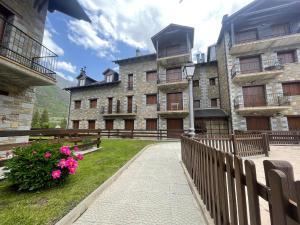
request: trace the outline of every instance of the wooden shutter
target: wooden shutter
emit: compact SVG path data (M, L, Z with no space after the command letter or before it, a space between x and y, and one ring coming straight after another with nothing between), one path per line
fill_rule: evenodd
M168 93L167 96L167 110L182 110L183 108L182 94L181 92L179 93Z
M283 24L280 24L272 25L271 30L272 28L272 36L280 36L289 34L290 32L289 24L287 23Z
M113 98L108 98L108 113L111 114L112 112Z
M180 136L183 132L183 119L167 119L167 137L172 138L176 138L180 137Z
M147 72L146 73L146 81L150 82L153 81L157 81L157 71L149 71Z
M243 87L243 92L244 106L247 107L264 106L266 105L265 90L264 86L262 85L260 86L253 86Z
M128 113L132 113L132 98L133 100L132 96L127 96L127 111Z
M167 69L166 72L166 82L177 82L182 80L182 72L180 67L176 67L178 68Z
M79 120L74 120L72 121L73 123L73 129L79 129Z
M218 99L217 98L213 98L212 100L211 98L211 107L217 107L218 105Z
M133 90L133 74L129 74L128 77L128 90Z
M95 125L96 121L94 120L89 120L88 123L88 129L95 129Z
M146 130L157 130L157 119L146 119Z
M155 94L149 94L151 95L146 95L146 102L147 106L149 104L157 104L157 95Z
M90 99L90 108L97 108L97 99Z
M252 57L240 58L240 70L242 74L249 73L261 72L262 70L260 58L260 56L254 56Z
M115 121L111 120L105 120L105 129L108 130L113 130L113 122Z
M237 44L242 43L253 41L257 40L258 39L257 35L257 31L256 29L252 29L252 30L243 31L239 32L236 33L236 42Z
M270 130L270 118L268 117L246 117L247 129L248 130Z
M134 130L134 120L130 119L126 119L125 122L125 130Z
M278 52L277 55L279 62L283 64L292 63L294 63L296 61L295 58L295 53L294 51L290 51L288 52Z
M300 95L300 82L292 82L290 83L284 83L282 84L283 90L284 95L289 96L296 95Z
M288 119L289 130L300 130L300 117L298 116L296 117L287 117Z
M74 106L75 109L80 109L81 107L81 100L78 100L74 101L75 108Z

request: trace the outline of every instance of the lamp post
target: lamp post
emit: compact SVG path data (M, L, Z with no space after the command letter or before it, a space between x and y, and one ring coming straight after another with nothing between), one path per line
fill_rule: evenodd
M195 67L195 66L192 62L187 64L186 64L183 69L187 80L188 80L189 88L189 121L190 123L189 134L192 138L195 134L194 123L194 118L193 101L193 79Z

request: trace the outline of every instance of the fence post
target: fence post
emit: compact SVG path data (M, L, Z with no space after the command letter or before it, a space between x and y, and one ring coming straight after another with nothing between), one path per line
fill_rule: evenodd
M278 170L273 170L273 169L269 171L267 176L269 181L270 189L270 205L272 205L271 224L274 225L287 225L286 216L286 209L288 205L288 199L287 192L288 194L287 176L282 171Z
M131 131L131 138L133 138L133 128Z
M119 129L117 129L117 137L119 137Z
M101 132L96 133L98 134L97 141L97 148L101 147L100 146L100 138Z
M232 133L231 138L233 145L233 154L236 155L237 155L237 148L236 137L234 133L233 135Z
M266 156L268 157L269 155L270 147L269 145L268 134L264 133L262 135L263 146L265 155Z

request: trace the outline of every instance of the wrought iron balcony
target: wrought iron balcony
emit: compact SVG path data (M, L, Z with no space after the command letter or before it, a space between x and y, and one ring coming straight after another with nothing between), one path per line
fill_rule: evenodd
M172 90L176 90L180 89L180 90L184 89L188 86L188 82L187 79L182 78L182 74L180 72L180 75L175 78L169 77L171 78L166 77L162 78L164 77L160 74L158 81L157 79L157 84L159 89L168 91Z
M120 116L135 116L137 113L137 105L132 105L132 107L131 108L126 106L127 107L124 107L119 104L116 105L112 107L104 106L102 106L100 111L103 116L108 116L106 117L113 116L117 117Z
M0 17L0 20L4 20L4 30L2 35L0 38L0 55L35 71L55 80L55 70L57 58L56 54L44 46L38 41L31 37L23 31L7 21Z
M198 102L198 106L194 101L194 109L219 109L220 107L220 99L217 98L213 99L200 100L200 106Z

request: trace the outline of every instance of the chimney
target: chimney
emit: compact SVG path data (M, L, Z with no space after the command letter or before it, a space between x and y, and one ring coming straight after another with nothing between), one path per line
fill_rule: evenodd
M136 51L136 57L141 56L141 52L139 48L137 48Z

